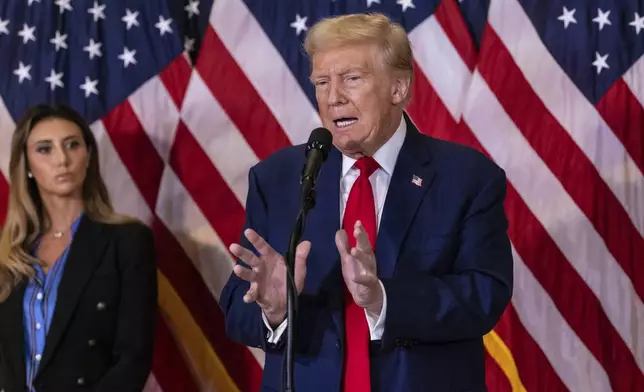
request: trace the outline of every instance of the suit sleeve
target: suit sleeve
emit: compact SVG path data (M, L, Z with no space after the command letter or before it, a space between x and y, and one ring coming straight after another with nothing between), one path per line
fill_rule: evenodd
M241 279L232 272L220 296L220 305L224 313L227 337L243 345L270 350L274 346L268 344L267 337L268 331L265 326L262 317L261 308L255 303L248 304L243 301L243 297L250 287L249 283ZM266 239L266 230L268 217L267 206L259 185L254 168L250 169L248 178L249 188L246 203L246 221L240 239L240 245L248 249L255 250L244 236L243 231L249 228L253 229L261 236ZM248 268L244 261L238 260L237 263Z
M157 278L154 239L152 232L147 226L137 224L133 230L124 231L122 236L119 240L118 263L121 272L121 300L119 307L116 338L113 346L114 364L92 390L94 392L140 392L144 387L152 367L157 311Z
M508 224L503 205L506 192L505 173L499 168L473 199L461 223L459 239L459 249L451 273L437 276L429 275L408 276L401 278L382 279L388 300L388 306L382 343L383 348L391 347L401 341L411 344L434 343L479 338L491 330L499 319L511 299L513 283L512 253L507 232Z

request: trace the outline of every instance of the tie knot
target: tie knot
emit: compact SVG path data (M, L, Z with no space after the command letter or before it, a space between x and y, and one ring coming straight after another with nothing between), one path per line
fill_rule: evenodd
M379 169L379 164L371 157L363 157L358 159L354 165L360 170L360 175L365 175L367 178L371 176L375 170Z

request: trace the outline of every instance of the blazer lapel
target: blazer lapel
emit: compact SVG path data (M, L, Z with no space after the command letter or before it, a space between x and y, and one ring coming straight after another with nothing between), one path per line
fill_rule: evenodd
M21 391L24 387L26 378L26 374L24 352L24 347L23 304L24 293L28 282L24 280L13 289L7 300L7 314L10 318L7 323L8 327L7 346L7 350L6 354L14 372L15 384Z
M400 248L408 228L414 217L420 203L430 186L434 176L434 169L431 164L431 155L427 148L426 142L409 118L405 114L405 121L407 121L407 133L396 164L390 183L377 238L375 252L379 277L389 278L394 274Z
M46 367L63 335L74 312L79 299L97 264L100 260L107 241L100 225L86 216L83 216L73 240L58 291L58 297L53 317L46 341L45 348L39 367L39 372Z

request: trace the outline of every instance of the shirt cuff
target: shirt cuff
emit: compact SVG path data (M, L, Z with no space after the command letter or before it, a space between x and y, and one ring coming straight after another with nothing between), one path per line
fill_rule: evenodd
M365 308L365 314L369 325L370 333L371 340L381 340L384 332L384 328L386 316L387 306L387 298L385 289L383 284L379 279L379 283L383 294L383 304L381 312L378 318L374 313L368 312Z
M272 344L276 344L280 339L287 327L288 319L286 319L274 330L272 329L268 320L266 316L262 310L262 318L265 325L268 330L266 337L267 341Z

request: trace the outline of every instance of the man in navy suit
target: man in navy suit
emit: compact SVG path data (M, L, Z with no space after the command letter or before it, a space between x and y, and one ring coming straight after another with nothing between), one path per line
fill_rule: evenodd
M511 249L507 234L507 221L503 207L506 185L504 171L476 150L422 135L403 111L409 98L412 76L412 52L404 30L382 15L346 15L321 21L309 30L304 46L312 62L311 80L314 84L322 123L333 134L333 145L316 182L317 204L308 216L302 242L297 247L294 276L298 294L295 354L295 388L297 392L428 391L485 391L484 348L482 338L495 325L510 300L513 286ZM304 145L279 150L250 170L246 225L240 244L231 244L230 251L240 259L219 299L226 316L227 336L243 344L263 348L266 354L262 391L279 391L282 385L286 326L286 273L283 259L300 205L300 177L305 160Z

